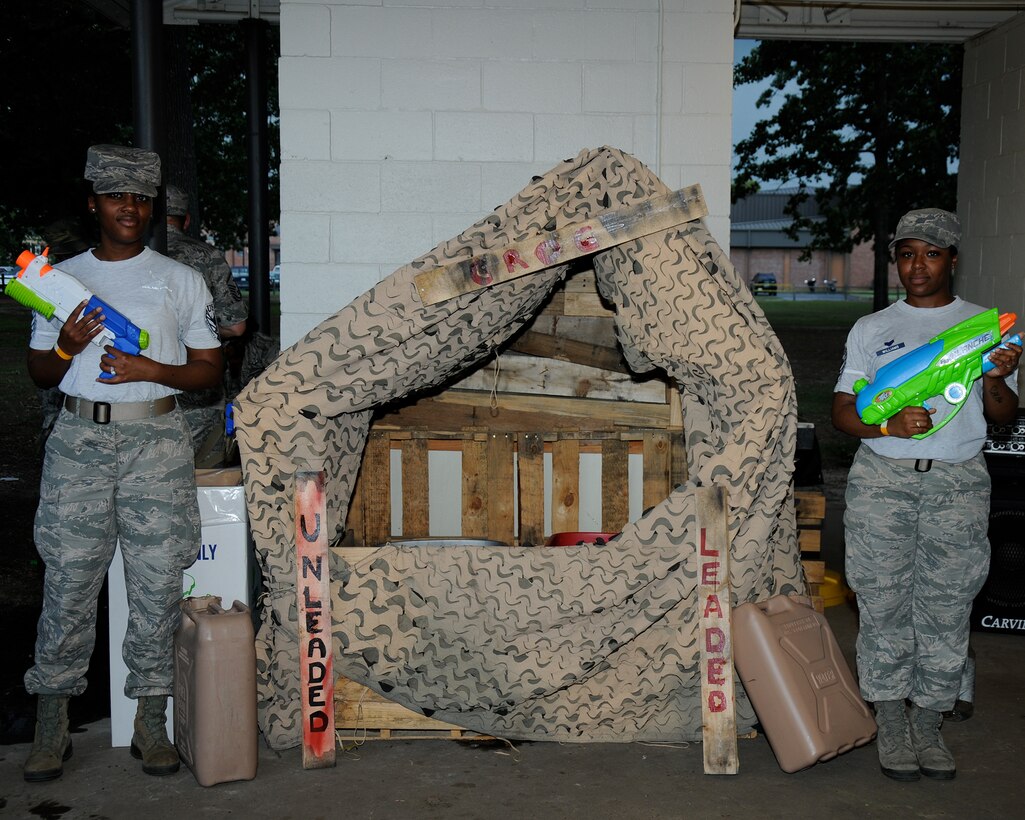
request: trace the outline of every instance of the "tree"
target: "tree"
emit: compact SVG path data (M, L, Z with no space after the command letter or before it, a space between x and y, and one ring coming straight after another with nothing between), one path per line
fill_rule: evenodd
M750 136L736 145L738 163L734 183L734 199L763 182L797 183L797 192L788 202L787 213L794 220L786 231L794 239L801 228L811 232L812 247L848 251L857 243L875 241L874 300L876 310L887 305L888 244L898 216L915 207L956 208L956 172L952 169L958 157L961 101L962 47L945 44L899 43L840 43L763 41L735 67L734 85L770 80L770 85L756 103L765 108L777 97L783 98L775 115L757 122ZM815 221L799 216L798 205L815 195L824 219Z
M203 230L219 247L241 249L247 241L248 147L246 56L245 38L241 25L187 27L191 75L190 82L196 174L198 192L197 211ZM275 220L280 211L278 180L279 150L277 61L279 53L279 39L275 36L265 38L267 50L263 57L268 99L268 147L269 151L268 212Z
M0 100L0 154L3 158L3 196L0 202L0 254L3 264L11 264L29 236L40 235L44 227L59 219L80 219L85 232L92 223L86 216L83 175L87 146L103 142L127 142L131 134L132 77L129 39L126 32L96 13L87 3L70 3L57 0L5 0L0 9L0 51L4 56L4 88Z
M32 236L42 236L45 227L58 219L77 218L87 233L94 223L85 212L85 197L89 189L83 178L86 150L90 144L109 142L133 145L131 33L100 14L88 3L59 0L5 0L0 6L0 42L4 56L4 87L0 102L0 154L4 159L4 194L0 204L0 258L9 265ZM168 76L183 80L168 89L168 146L164 177L196 195L202 229L223 247L242 247L247 234L245 45L237 24L165 27ZM270 215L277 215L277 37L268 37L265 57L270 119Z

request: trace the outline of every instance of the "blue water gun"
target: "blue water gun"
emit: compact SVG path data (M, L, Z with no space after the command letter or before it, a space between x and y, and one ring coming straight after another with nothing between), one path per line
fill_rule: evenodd
M82 316L99 307L103 316L103 329L90 341L102 348L109 344L122 351L138 356L150 344L148 331L139 328L113 307L97 297L72 275L51 266L47 263L48 248L39 256L25 250L18 256L17 263L20 269L17 277L7 284L4 292L19 303L36 311L48 320L55 316L64 323L81 302L88 301ZM102 371L99 376L108 380L113 375Z

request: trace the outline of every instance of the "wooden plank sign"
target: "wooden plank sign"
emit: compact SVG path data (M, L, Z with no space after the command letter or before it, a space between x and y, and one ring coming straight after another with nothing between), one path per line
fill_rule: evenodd
M602 211L585 220L565 225L558 230L536 234L506 247L492 250L478 250L469 258L422 272L413 278L423 304L429 305L507 281L582 257L706 216L707 210L699 185L692 185L663 197L653 198L642 203L617 210Z
M332 768L335 764L334 686L328 549L324 471L297 471L295 477L295 502L297 601L303 733L303 769Z
M732 648L728 529L726 515L726 489L720 486L697 488L695 497L698 537L698 588L700 664L701 675L704 767L705 774L736 774L739 768L735 711L735 695Z

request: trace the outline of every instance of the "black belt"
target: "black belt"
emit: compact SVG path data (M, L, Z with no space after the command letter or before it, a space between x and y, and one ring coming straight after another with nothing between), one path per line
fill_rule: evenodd
M116 403L96 402L72 396L66 396L64 406L70 412L84 419L90 420L98 424L106 424L112 421L127 421L158 417L174 410L177 403L174 395L152 401L144 402Z
M933 459L899 459L882 456L879 456L888 462L904 468L912 468L917 472L923 473L930 471L933 463Z

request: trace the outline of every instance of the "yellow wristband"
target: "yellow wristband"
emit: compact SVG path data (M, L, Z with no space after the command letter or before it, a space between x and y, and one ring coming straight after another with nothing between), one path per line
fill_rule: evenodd
M884 436L888 436L889 434L887 429L888 419L882 422L879 426L880 433Z
M74 358L73 355L67 353L60 348L59 344L55 344L53 348L54 352L63 360L70 361Z

